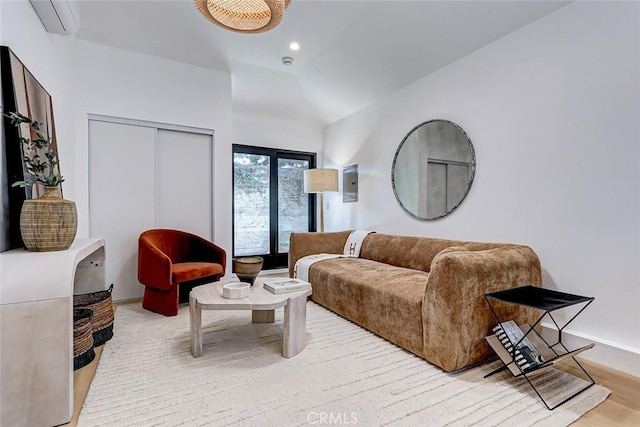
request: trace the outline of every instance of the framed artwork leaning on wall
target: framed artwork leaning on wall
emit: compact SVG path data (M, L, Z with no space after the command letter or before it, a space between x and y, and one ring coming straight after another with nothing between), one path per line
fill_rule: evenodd
M20 140L21 136L31 140L35 135L30 134L33 130L26 124L19 128L12 125L8 117L3 115L3 133L2 137L4 156L2 167L7 170L6 181L1 184L2 190L3 216L1 225L3 232L0 241L0 250L7 250L22 247L23 245L19 227L20 211L25 200L38 198L44 194L44 188L38 184L28 187L12 187L13 182L25 180L29 178L23 159L24 155L24 148ZM53 113L53 106L51 96L10 49L5 46L0 46L0 82L2 86L2 113L18 112L44 125L42 133L51 138L50 148L58 153L57 141ZM61 186L59 186L59 195L62 196ZM7 235L3 234L6 229Z

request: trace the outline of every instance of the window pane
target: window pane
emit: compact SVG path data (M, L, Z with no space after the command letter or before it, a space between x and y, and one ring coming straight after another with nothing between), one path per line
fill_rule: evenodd
M304 192L303 175L303 171L309 168L309 162L305 160L301 160L278 158L278 253L288 253L289 249L289 239L291 232L305 232L309 231L309 196Z
M257 255L269 254L269 229L270 223L269 200L270 160L268 156L239 153L234 153L234 256Z

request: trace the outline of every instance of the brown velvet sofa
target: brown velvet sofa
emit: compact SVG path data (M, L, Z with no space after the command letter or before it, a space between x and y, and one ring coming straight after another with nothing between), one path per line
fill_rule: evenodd
M309 279L313 287L312 300L449 372L475 364L493 355L484 339L496 322L484 299L485 293L526 285L541 286L541 268L539 259L533 250L526 246L511 244L469 242L439 239L378 234L370 234L363 242L359 258L338 258L316 262L309 270ZM290 238L289 273L292 278L295 263L300 257L321 253L341 253L350 231L325 233L292 233ZM521 324L535 322L536 314L530 309L504 304L497 307L501 314Z

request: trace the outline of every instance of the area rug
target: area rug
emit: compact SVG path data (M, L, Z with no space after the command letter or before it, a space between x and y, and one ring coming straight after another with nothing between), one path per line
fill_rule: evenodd
M568 425L606 399L611 391L596 385L553 411L548 411L525 380L512 378L506 371L485 379L484 375L500 365L497 361L455 374L449 374L322 307L311 302L307 306L307 347L291 360L282 357L282 309L277 310L275 324L252 324L250 311L203 311L203 356L196 359L190 355L188 306L182 306L177 317L166 317L143 310L140 305L124 305L117 309L113 339L106 344L78 422L79 426L272 426L335 425L387 426L459 426L470 425L557 426ZM545 396L559 395L583 384L582 380L551 368L536 378Z

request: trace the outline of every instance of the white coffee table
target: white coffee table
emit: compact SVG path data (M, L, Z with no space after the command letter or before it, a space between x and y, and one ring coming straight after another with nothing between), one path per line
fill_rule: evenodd
M202 335L201 310L252 310L252 323L273 323L275 318L275 309L284 307L284 321L283 354L285 358L293 357L302 351L306 344L306 307L307 297L311 295L312 290L293 292L276 295L264 289L262 285L262 280L259 276L251 288L250 295L242 299L228 299L222 297L222 285L236 280L229 279L193 288L189 295L190 313L191 352L194 358L202 356Z

